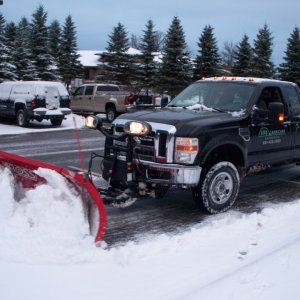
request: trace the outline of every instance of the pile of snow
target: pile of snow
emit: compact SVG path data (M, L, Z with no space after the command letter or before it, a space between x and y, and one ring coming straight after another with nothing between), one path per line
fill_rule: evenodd
M112 248L96 247L88 235L88 228L82 213L82 208L76 196L61 176L50 171L40 169L39 174L47 178L49 184L26 192L23 199L18 203L14 201L14 180L8 169L1 169L0 176L0 296L4 300L23 299L70 299L74 300L89 299L224 299L232 300L261 299L295 299L300 292L298 281L300 271L300 199L289 204L270 205L259 213L245 214L233 211L206 218L204 222L180 234L172 235L145 236L138 243L130 242L122 246Z
M84 215L82 203L78 194L62 175L50 170L40 168L36 173L47 180L48 184L42 184L33 189L29 189L22 192L21 199L17 202L15 199L15 194L21 194L16 190L20 189L15 182L13 176L7 168L0 168L0 258L9 261L24 261L32 263L39 261L51 260L55 256L54 262L57 262L62 252L69 248L77 247L79 241L84 241L89 243L89 245L93 245L93 239L89 235L89 228L88 223Z

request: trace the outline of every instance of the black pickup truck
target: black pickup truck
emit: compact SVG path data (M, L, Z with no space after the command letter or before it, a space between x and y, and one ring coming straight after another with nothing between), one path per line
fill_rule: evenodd
M126 113L116 119L110 128L104 128L100 119L94 116L87 120L87 125L100 130L106 137L105 153L103 159L103 178L109 182L109 189L117 200L119 195L129 190L135 196L144 195L163 196L169 187L174 186L191 190L196 204L210 213L217 213L229 209L236 200L242 178L251 171L275 165L300 162L300 95L298 85L288 82L257 78L215 77L195 82L185 89L164 108L156 108Z

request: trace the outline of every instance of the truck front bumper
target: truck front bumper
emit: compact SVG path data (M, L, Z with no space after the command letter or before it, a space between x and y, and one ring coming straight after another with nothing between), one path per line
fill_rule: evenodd
M200 166L196 166L173 164L164 164L141 160L137 160L135 163L141 165L145 171L146 178L148 182L156 183L161 184L177 185L188 186L196 186L199 182L202 168Z

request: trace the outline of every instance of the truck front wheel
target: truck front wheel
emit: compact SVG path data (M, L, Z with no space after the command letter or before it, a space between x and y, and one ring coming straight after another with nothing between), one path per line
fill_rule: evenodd
M231 163L227 161L222 161L212 166L208 171L205 176L200 182L198 186L193 190L193 197L196 203L199 207L203 208L208 212L212 214L223 212L229 209L234 203L237 197L239 191L240 183L240 179L239 174L235 166Z

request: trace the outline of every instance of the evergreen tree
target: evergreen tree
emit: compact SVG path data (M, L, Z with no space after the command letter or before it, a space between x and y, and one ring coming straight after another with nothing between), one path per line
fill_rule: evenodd
M7 34L6 28L6 23L4 18L2 14L0 12L0 82L7 80L16 80L16 69L12 61L11 50L12 49L8 47L6 43L8 42L6 34Z
M154 52L158 51L156 40L156 33L154 30L154 25L152 20L148 20L146 25L146 29L143 31L144 33L141 40L140 47L142 54L141 58L141 62L140 75L141 75L140 80L141 84L146 88L153 88L156 74L157 74L157 65L154 60Z
M31 48L33 55L35 59L35 64L38 74L39 79L44 80L58 80L57 69L53 67L54 63L54 59L50 54L49 47L49 43L48 28L46 24L47 20L47 13L42 5L39 5L35 12L34 12L32 16L31 31Z
M66 19L63 27L61 43L61 52L60 56L59 65L60 73L65 83L68 85L70 84L71 80L78 76L82 71L82 67L79 60L80 55L77 53L77 49L76 32L74 23L70 14Z
M113 82L121 84L134 84L135 80L134 71L135 63L137 59L137 56L131 55L126 52L129 48L129 42L128 35L126 31L124 26L119 22L116 27L113 28L113 32L109 36L108 47L107 45L106 51L100 54L100 63L101 73L97 77L97 81L109 82Z
M8 47L9 51L13 51L15 46L16 33L17 29L16 24L15 26L14 22L11 22L6 24L4 32L4 36L6 45Z
M166 90L173 97L191 82L192 76L192 67L190 58L190 54L187 50L185 39L185 35L179 19L178 17L174 17L166 35L165 44L163 50L163 56L160 70L159 79L159 87L162 92Z
M60 25L58 21L57 20L53 20L55 21L52 21L49 27L49 52L55 60L55 62L58 66L59 62L59 58L61 54L61 36L62 34Z
M288 42L287 47L285 53L285 57L283 57L284 62L280 65L279 70L281 77L282 81L283 80L289 81L297 83L299 87L300 85L300 38L299 27L296 26L288 39Z
M240 42L237 46L234 56L235 61L232 70L233 75L238 76L245 77L253 75L252 66L252 59L253 55L251 46L249 42L249 37L245 34Z
M209 77L217 75L220 73L220 62L221 60L218 51L217 42L213 32L213 28L208 24L203 30L201 35L197 44L199 48L199 53L196 58L195 62L194 79L196 80L202 77Z
M16 67L16 71L18 80L38 80L38 74L33 62L33 57L29 42L30 40L30 27L28 22L26 18L22 18L18 25L16 32L14 59Z
M254 52L253 61L253 76L258 77L265 78L269 78L273 77L274 73L274 65L271 59L273 42L273 38L271 33L266 23L263 28L260 29L257 35L256 40L254 40L254 45L253 54Z

